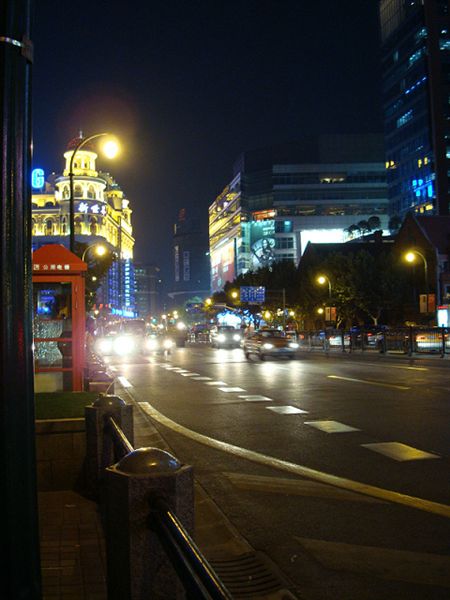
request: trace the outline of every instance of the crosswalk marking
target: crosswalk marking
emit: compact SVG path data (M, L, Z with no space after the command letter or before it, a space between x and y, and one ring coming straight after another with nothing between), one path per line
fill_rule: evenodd
M417 460L436 459L441 457L437 454L431 453L417 449L399 442L384 442L380 443L376 443L362 444L361 446L400 462Z
M239 398L243 399L250 402L272 402L274 401L270 398L265 396L259 395L239 395Z
M227 385L226 382L220 381L211 381L209 382L205 382L206 385L215 386L222 386Z
M293 536L306 551L312 554L316 560L326 567L338 571L342 570L359 573L385 579L445 587L450 587L450 556L407 551L369 546L356 545L305 538Z
M269 406L264 407L268 410L272 411L279 414L300 414L308 412L292 406L275 406L271 407Z
M238 387L220 387L219 390L225 392L245 392L245 389Z
M320 420L316 421L306 421L305 424L327 433L343 433L347 432L360 431L360 429L346 425L342 423L336 421L330 420Z

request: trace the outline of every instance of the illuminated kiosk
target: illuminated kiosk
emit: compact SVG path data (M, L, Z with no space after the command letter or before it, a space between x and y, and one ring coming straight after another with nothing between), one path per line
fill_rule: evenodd
M85 359L85 285L84 274L88 267L82 260L63 246L56 244L50 244L41 247L33 253L32 259L33 263L33 299L34 321L33 327L35 378L35 391L83 391L83 370Z

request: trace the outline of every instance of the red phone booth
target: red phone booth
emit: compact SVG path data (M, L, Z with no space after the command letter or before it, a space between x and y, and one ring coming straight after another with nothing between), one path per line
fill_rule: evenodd
M56 244L50 244L41 247L33 253L32 259L33 263L33 296L34 318L33 326L35 379L35 391L83 391L83 370L85 359L85 285L84 274L88 266L78 257L63 246Z

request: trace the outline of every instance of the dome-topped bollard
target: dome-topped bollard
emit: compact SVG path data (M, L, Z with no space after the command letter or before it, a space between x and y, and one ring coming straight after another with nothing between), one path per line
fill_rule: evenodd
M152 519L156 519L160 500L164 502L182 522L189 533L192 534L194 525L194 497L193 470L191 466L183 465L168 452L155 448L140 448L129 453L112 466L106 469L106 519L105 523L107 547L108 599L113 600L176 599L185 597L184 591L166 554L153 530Z
M134 442L133 417L133 406L127 404L120 396L102 394L89 406L85 407L86 437L86 474L87 486L92 495L97 498L100 494L101 482L106 468L115 462L114 445L108 422L109 417L113 418L120 427L132 446Z

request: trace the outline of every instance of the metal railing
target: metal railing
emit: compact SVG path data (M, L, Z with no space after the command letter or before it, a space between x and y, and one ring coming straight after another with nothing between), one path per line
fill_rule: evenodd
M411 355L415 354L436 355L443 357L450 354L450 332L449 328L405 327L394 328L390 327L381 329L363 328L346 330L342 329L311 330L298 332L297 339L300 349L317 350L328 352L374 352Z
M179 578L180 582L184 588L188 599L193 600L233 600L231 596L215 572L178 518L162 498L152 497L149 503L150 518L148 520L148 526L157 536ZM135 450L113 417L109 416L106 420L106 427L110 430L115 460L119 460Z

